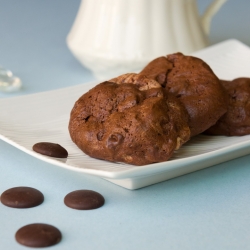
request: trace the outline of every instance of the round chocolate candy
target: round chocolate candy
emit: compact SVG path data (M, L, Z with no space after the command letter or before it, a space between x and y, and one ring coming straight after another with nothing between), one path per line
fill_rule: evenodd
M65 196L64 201L65 205L71 208L81 210L89 210L98 208L102 206L103 206L105 201L103 196L100 194L94 191L88 190L77 190L70 193Z
M34 223L36 224L30 224L23 227L19 229L16 233L15 237L18 243L19 243L25 246L32 247L46 247L54 245L61 241L62 236L60 231L55 227L51 225L39 223Z
M33 150L36 152L47 156L59 158L66 158L68 157L68 153L67 150L60 145L55 143L47 142L40 142L33 145Z
M39 205L44 201L44 197L42 193L38 190L30 187L15 187L4 191L1 195L1 203L9 207L18 208L29 208L34 207Z

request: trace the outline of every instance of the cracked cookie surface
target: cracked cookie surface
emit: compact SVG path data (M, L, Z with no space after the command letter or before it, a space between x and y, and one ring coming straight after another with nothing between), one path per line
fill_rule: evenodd
M198 58L190 56L186 56L180 53L176 53L166 56L168 57L161 57L157 58L148 64L148 65L140 72L148 77L157 81L169 92L175 95L184 105L189 115L189 124L191 132L191 137L201 133L216 123L216 122L227 110L227 96L223 90L219 80L208 65L202 60Z
M188 117L187 112L179 100L159 86L150 79L144 78L143 82L138 83L141 76L134 74L129 76L130 80L113 79L108 82L101 83L79 98L71 112L69 127L69 131L72 139L83 152L92 157L107 160L113 162L122 162L135 165L143 165L158 162L166 161L172 156L173 152L177 149L190 138L190 131L187 123Z

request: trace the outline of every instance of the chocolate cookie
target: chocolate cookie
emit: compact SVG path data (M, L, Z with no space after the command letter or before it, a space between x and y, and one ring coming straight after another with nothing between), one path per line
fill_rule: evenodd
M221 83L225 89L225 90L229 96L229 102L228 109L227 113L220 118L215 125L210 128L205 132L206 134L217 135L236 136L240 136L250 134L250 78L238 78L232 81L221 81Z
M177 149L190 138L190 131L187 124L188 116L185 109L179 101L173 96L169 94L156 82L143 76L135 74L130 74L111 80L113 81L101 83L79 98L71 112L69 127L69 131L72 139L81 150L92 157L106 160L114 162L123 162L136 165L142 165L169 160L175 149Z
M189 115L189 124L191 132L191 136L194 136L204 131L213 125L227 110L227 97L219 80L208 65L200 59L190 56L184 56L181 52L164 57L160 57L152 61L143 69L141 73L157 81L171 93L175 95L184 105Z

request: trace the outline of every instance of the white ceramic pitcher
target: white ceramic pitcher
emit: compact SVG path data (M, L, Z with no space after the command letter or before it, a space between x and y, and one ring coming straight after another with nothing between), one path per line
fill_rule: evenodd
M114 76L129 72L135 72L145 66L148 62L156 57L179 51L187 54L200 49L208 45L208 36L211 18L227 0L214 0L207 9L203 16L199 16L196 0L82 0L76 19L70 32L67 38L67 42L68 46L77 59L86 67L93 71L94 75L99 79L108 79Z

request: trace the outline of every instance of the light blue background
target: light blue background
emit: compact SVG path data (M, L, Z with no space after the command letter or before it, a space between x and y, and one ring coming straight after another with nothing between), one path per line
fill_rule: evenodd
M8 208L0 204L0 249L26 249L14 241L14 234L21 227L27 224L37 222L49 223L59 228L64 236L62 242L50 249L118 249L122 250L137 249L151 250L156 249L213 249L217 250L232 249L250 249L250 155L158 184L135 191L130 191L98 178L77 173L48 164L32 157L0 140L0 193L11 187L20 186L30 186L38 189L43 192L45 199L44 203L36 208L21 210ZM67 35L73 23L80 1L76 0L0 0L0 65L10 68L23 80L24 88L20 92L0 95L3 98L70 86L89 81L94 79L91 73L80 65L68 50L65 41ZM212 44L231 38L235 38L250 46L250 0L229 0L214 18L212 23L210 39ZM67 208L63 203L63 199L66 194L77 189L91 189L101 193L106 199L105 205L100 209L89 211L78 211ZM209 1L199 0L199 7L202 12ZM0 111L5 107L0 107Z

